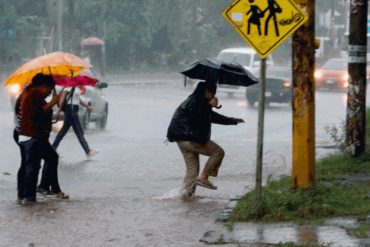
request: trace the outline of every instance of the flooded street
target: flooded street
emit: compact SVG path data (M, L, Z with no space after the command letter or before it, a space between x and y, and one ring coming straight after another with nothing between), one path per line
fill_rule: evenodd
M176 107L192 92L193 88L183 88L182 77L173 77L162 81L157 78L127 78L122 81L112 81L105 92L109 102L109 113L107 129L99 132L94 130L93 123L85 135L90 146L100 150L97 156L90 160L86 160L83 150L72 132L68 133L57 150L60 155L59 180L63 191L69 194L71 199L67 201L62 201L51 198L39 196L39 203L31 206L21 206L16 203L16 174L20 162L19 151L12 139L13 117L8 100L3 92L0 102L0 139L2 148L0 152L2 159L0 166L0 246L178 246L204 246L198 241L206 231L221 227L215 223L215 217L230 199L254 187L258 108L248 106L244 96L238 94L231 97L222 92L218 92L219 100L223 107L216 111L222 114L245 119L246 124L235 126L212 126L212 139L224 148L226 155L220 170L219 177L212 180L219 188L215 191L197 188L196 199L184 202L179 197L179 191L185 171L185 164L175 143L165 143L168 124ZM264 179L277 177L284 174L290 174L291 164L292 117L290 105L274 104L266 108L264 150ZM317 146L331 144L329 136L324 130L325 126L337 125L345 119L345 93L331 91L316 93L316 126ZM316 149L318 157L334 150ZM56 138L53 132L51 140ZM201 159L202 166L205 159Z

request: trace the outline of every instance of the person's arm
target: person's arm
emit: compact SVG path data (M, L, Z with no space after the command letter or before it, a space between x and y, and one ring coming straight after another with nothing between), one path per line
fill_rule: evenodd
M91 106L81 99L81 98L80 96L79 102L82 106L86 107L88 111L93 111L93 108Z
M211 122L216 124L229 125L236 125L240 123L244 123L245 121L243 119L237 118L228 117L221 114L217 113L213 111L211 113Z
M55 89L53 89L52 94L52 98L47 104L43 105L42 110L46 113L51 111L53 106L56 104L58 104L59 100L59 95L57 95Z
M67 96L68 98L69 92L65 90L64 89L64 88L60 91L59 95L59 99L58 106L59 106L55 114L55 117L58 121L60 113L62 110L65 103Z

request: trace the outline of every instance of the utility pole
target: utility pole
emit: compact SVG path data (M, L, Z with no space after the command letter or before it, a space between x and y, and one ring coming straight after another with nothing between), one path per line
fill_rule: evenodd
M366 58L367 50L367 18L368 4L367 0L352 0L350 3L350 22L349 35L348 58L348 65L349 79L347 103L346 124L346 137L347 149L352 156L358 156L364 153L366 144L365 139L366 104L366 68L367 62Z
M315 184L315 84L314 80L315 56L315 40L314 36L315 28L315 0L295 0L295 2L305 10L309 18L307 22L303 25L294 33L292 38L293 58L292 66L293 66L293 145L293 155L292 159L293 163L292 168L293 188L307 189Z
M77 42L76 43L75 34L75 0L68 0L67 6L68 6L68 47L69 51L73 53L75 52L74 49Z
M63 9L63 5L62 1L64 0L58 0L58 5L57 22L57 38L58 50L61 51L62 51L63 48L62 43L62 25Z

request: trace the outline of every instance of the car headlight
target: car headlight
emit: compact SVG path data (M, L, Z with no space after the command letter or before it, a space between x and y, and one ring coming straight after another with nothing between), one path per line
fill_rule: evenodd
M282 84L283 87L286 88L290 88L292 85L292 83L288 81L284 81Z
M315 70L314 74L314 78L316 79L320 79L322 76L322 72L319 70Z
M349 77L349 74L346 72L345 72L342 77L342 78L344 81L348 81Z
M19 94L21 92L21 88L19 84L10 84L12 85L8 85L7 88L8 94L12 95L10 96L15 96Z

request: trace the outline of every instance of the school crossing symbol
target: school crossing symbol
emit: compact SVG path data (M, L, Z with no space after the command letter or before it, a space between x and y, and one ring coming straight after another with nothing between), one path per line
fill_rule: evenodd
M244 40L252 46L261 58L265 58L284 41L297 29L307 21L308 19L307 15L295 4L293 0L234 0L232 4L225 9L222 13L223 17L228 21Z

